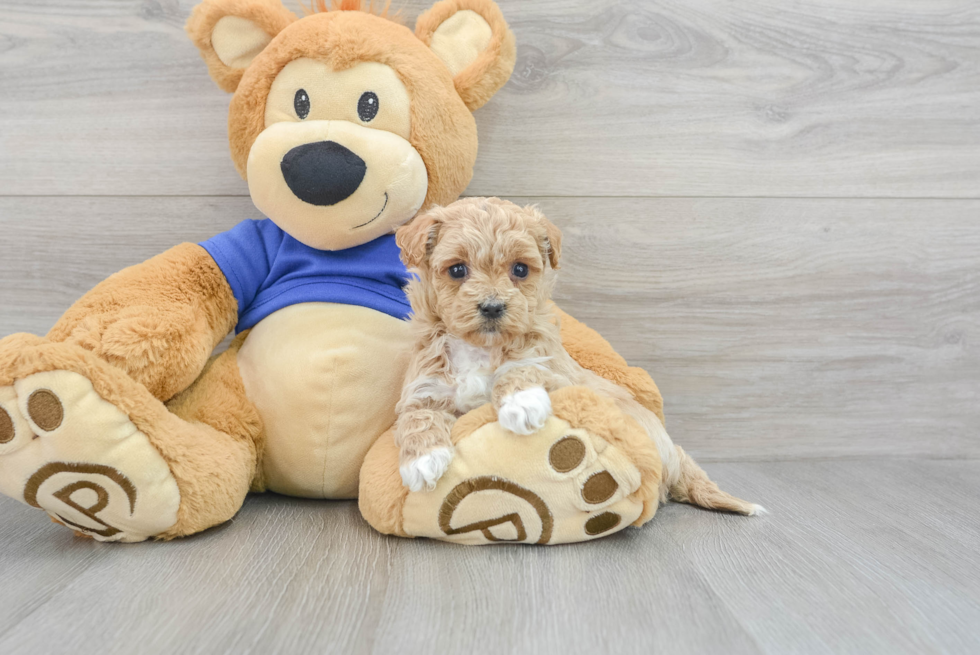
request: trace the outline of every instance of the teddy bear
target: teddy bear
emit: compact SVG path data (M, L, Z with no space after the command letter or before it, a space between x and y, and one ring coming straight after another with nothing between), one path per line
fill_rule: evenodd
M0 492L46 512L57 523L99 541L133 542L189 536L233 518L249 492L271 491L304 498L358 498L363 516L383 533L479 543L510 541L553 543L591 539L649 519L656 507L656 450L609 406L582 389L565 389L554 399L555 415L540 433L521 443L502 433L486 407L461 418L455 436L459 455L446 476L444 493L411 495L400 483L390 435L411 343L404 287L409 279L392 232L428 207L453 202L470 182L477 153L476 111L504 85L515 66L515 38L492 0L440 0L418 18L414 31L357 0L339 0L298 17L276 0L203 0L188 20L187 30L219 88L233 93L227 122L231 156L264 220L248 220L200 244L186 243L108 277L69 308L45 337L17 333L0 341ZM662 399L648 374L628 366L599 335L560 311L565 346L581 364L625 386L662 418ZM584 483L597 471L608 471L618 490L591 504ZM232 330L237 334L226 351L213 353Z

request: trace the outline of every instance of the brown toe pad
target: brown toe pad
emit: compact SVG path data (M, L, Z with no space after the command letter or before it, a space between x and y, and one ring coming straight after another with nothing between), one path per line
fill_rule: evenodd
M2 408L0 408L0 444L6 444L13 440L15 436L15 430L13 421L8 412Z
M32 421L41 429L48 432L55 430L62 424L64 417L64 409L60 400L53 392L47 389L38 389L29 396L27 405L28 413Z

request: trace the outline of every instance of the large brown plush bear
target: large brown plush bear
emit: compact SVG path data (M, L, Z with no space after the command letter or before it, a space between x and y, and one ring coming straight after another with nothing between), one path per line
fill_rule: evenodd
M390 533L434 536L476 543L503 540L549 542L582 540L649 518L656 506L656 451L601 401L573 389L555 401L556 417L533 443L545 455L520 458L480 457L500 450L492 416L480 410L460 421L458 439L480 432L490 437L470 439L446 477L447 493L410 496L399 483L389 441L377 439L391 427L409 350L405 271L391 232L428 206L453 202L470 181L477 151L477 130L472 114L507 81L515 61L514 38L491 0L441 0L418 19L415 31L348 0L298 18L275 0L207 0L193 12L187 27L219 87L234 93L228 118L233 163L247 180L254 203L269 219L247 222L202 244L184 244L104 280L69 309L45 337L20 334L0 340L0 492L46 511L55 521L101 541L133 541L189 535L232 518L250 490L319 498L355 498L361 483L361 509L375 527ZM660 412L660 397L649 376L627 365L600 337L566 315L563 327L567 347L581 363L623 384L654 411ZM595 469L618 488L594 503L577 478ZM215 347L236 327L239 335L226 352L212 358ZM525 487L549 481L553 488L536 492ZM378 444L361 473L367 451Z

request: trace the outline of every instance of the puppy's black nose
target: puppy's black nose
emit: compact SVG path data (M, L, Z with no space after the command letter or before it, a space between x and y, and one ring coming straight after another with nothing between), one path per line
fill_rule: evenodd
M301 200L307 203L320 206L334 205L351 196L358 188L366 173L366 164L362 159L349 149L333 141L324 141L300 145L288 151L281 161L281 171L290 190Z
M503 302L495 300L485 301L478 306L479 312L484 318L491 319L499 319L505 312L506 306Z

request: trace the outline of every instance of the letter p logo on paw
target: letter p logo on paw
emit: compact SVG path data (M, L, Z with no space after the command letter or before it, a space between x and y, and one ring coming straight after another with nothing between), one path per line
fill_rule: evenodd
M44 509L67 525L82 531L106 538L113 537L123 532L106 521L100 515L111 521L113 517L131 517L136 510L137 490L130 480L120 472L108 466L95 464L52 462L39 469L28 481L24 491L24 501L31 506Z

